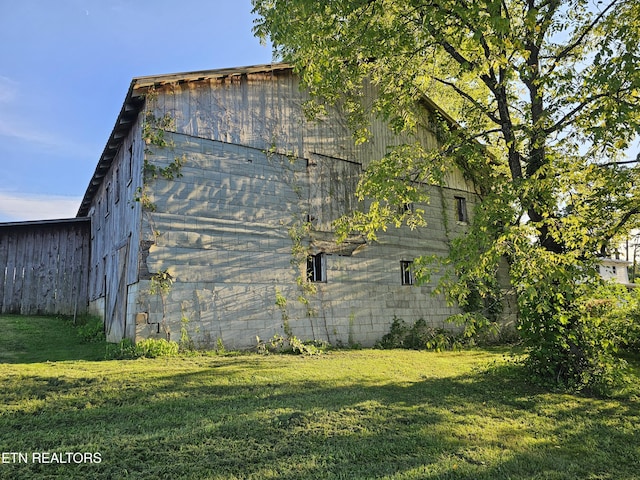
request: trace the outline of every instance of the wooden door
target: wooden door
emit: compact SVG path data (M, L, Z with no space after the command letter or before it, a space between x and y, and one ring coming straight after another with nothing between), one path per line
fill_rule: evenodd
M106 272L105 326L107 341L112 342L118 342L124 338L126 327L127 299L127 284L126 279L127 261L129 250L129 240L127 242L110 255L107 259Z

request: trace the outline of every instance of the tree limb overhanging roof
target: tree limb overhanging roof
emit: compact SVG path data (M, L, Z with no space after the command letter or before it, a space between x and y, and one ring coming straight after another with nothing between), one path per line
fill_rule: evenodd
M293 70L293 66L286 63L269 64L219 69L179 73L134 77L132 80L114 127L99 160L85 193L76 217L84 217L88 215L92 200L98 191L118 152L144 105L145 95L150 88L171 84L177 84L230 77L251 74ZM430 99L425 97L421 99L425 106L441 115L453 128L459 128L459 124Z

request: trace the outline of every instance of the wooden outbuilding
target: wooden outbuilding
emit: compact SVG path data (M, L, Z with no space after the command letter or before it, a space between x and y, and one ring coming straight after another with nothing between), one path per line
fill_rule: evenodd
M334 343L371 345L386 333L395 315L410 322L422 318L436 327L444 326L446 318L458 310L432 294L433 285L413 286L411 261L422 254L446 254L449 239L463 231L474 201L473 187L453 168L446 187L433 187L430 204L419 206L427 211L428 228L389 230L372 243L358 238L339 245L334 241L332 222L357 206L354 194L358 178L371 160L382 157L390 146L406 142L377 119L372 125L373 141L356 146L344 116L335 110L319 120L307 121L303 106L309 99L289 64L256 66L134 78L118 118L82 202L77 216L91 218L91 254L89 280L89 301L91 310L104 316L108 340L160 337L177 340L186 335L197 345L210 346L222 341L227 348L246 348L279 334ZM424 131L418 140L427 146L437 146L435 131Z
M248 348L278 335L343 344L371 345L387 333L395 316L411 322L423 317L433 327L443 327L447 318L459 310L432 293L434 284L415 286L412 268L414 258L427 254L446 255L450 239L464 232L475 201L473 186L452 166L445 185L431 187L429 204L398 206L426 210L427 228L390 228L372 242L358 236L338 245L334 238L333 221L359 207L354 194L358 180L371 161L383 157L390 147L417 140L429 148L439 145L434 125L411 138L399 138L381 120L372 120L372 141L356 146L344 115L334 109L320 119L308 120L303 107L309 99L289 64L277 64L133 78L119 115L82 200L77 219L67 226L86 228L87 245L73 247L89 268L73 270L73 275L85 275L86 292L80 280L75 291L56 289L56 298L69 296L63 311L88 303L89 311L103 316L108 341L160 337L175 340L188 338L198 346L214 346L221 342L228 348ZM425 99L425 115L442 114L436 105ZM30 252L38 234L26 232ZM2 303L15 310L13 295ZM4 281L13 276L5 268Z
M88 292L87 283L90 253L89 232L89 218L83 217L70 219L0 223L0 313L5 314L9 313L27 315L57 314L73 316L86 313L88 305Z

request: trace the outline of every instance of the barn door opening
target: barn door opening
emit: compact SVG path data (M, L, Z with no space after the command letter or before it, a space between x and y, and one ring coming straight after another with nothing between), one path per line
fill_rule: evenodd
M107 258L106 279L106 289L105 328L107 341L112 342L118 342L124 338L126 327L127 299L127 283L126 281L127 261L129 250L129 239L126 243L114 252Z

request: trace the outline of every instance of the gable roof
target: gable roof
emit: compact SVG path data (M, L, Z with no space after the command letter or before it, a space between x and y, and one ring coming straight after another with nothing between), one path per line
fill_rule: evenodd
M159 75L134 77L131 82L122 107L87 188L76 217L87 217L91 203L121 146L144 105L144 96L150 87L176 83L178 84L211 79L220 79L233 76L276 71L281 70L292 70L292 66L285 63L270 64L249 66Z
M83 217L87 216L93 199L100 187L105 176L108 172L118 152L144 105L145 95L150 88L170 84L181 84L191 82L260 73L293 70L293 65L286 63L269 64L177 73L135 77L132 80L116 122L103 151L85 193L76 217ZM429 98L423 96L421 100L424 105L444 118L453 128L459 128L458 123Z

